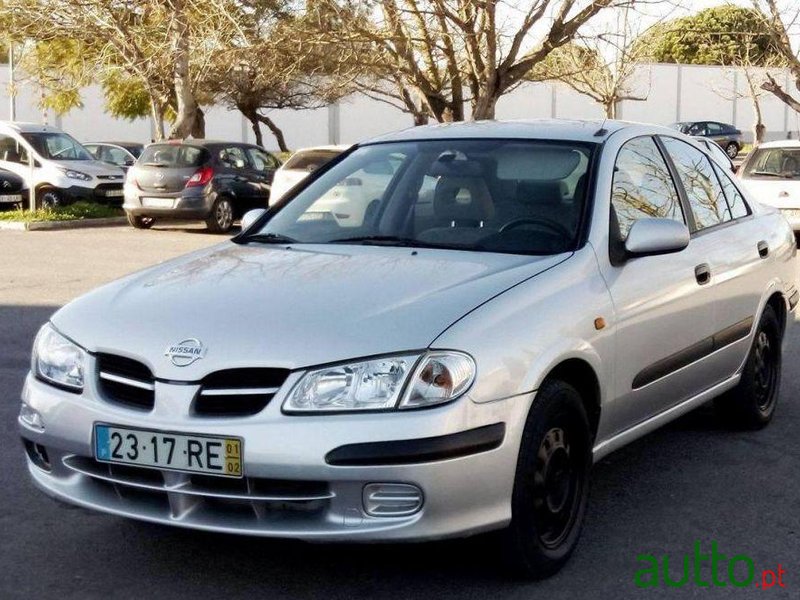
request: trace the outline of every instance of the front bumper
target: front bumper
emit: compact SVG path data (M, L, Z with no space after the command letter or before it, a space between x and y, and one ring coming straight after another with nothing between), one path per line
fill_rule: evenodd
M122 196L123 184L121 180L117 182L100 183L92 187L87 187L75 185L62 189L62 193L66 196L69 202L75 202L79 201L109 203L119 205L122 203Z
M193 418L180 407L188 405L196 386L158 383L155 410L146 412L109 404L99 398L90 383L81 396L61 391L28 376L22 400L41 415L46 429L38 432L20 420L20 432L29 449L28 468L34 483L48 495L69 503L125 517L190 528L243 534L327 541L343 540L362 541L423 540L466 535L504 526L511 518L510 504L520 439L533 393L480 405L466 398L435 409L378 414L287 416L279 410L291 378L261 413L247 418ZM93 459L92 433L95 422L177 432L240 436L244 441L244 487L233 491L224 485L205 489L193 484L190 477L151 469L145 481L129 469L111 469ZM370 516L365 509L365 486L376 483L410 484L422 491L422 507L412 514L397 516ZM436 453L461 439L475 438L474 431L502 433L495 443L478 444L466 452ZM440 441L422 443L428 454L394 457L385 442L434 438ZM46 451L50 470L44 469L31 451L34 443Z

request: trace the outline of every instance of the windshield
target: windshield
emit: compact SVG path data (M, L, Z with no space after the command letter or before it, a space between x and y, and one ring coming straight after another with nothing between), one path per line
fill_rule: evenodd
M441 140L372 145L360 148L319 177L272 216L258 233L248 232L240 241L257 236L263 241L311 243L340 243L418 246L519 254L554 254L573 249L586 197L588 169L594 145L569 142L510 140Z
M791 148L759 148L754 151L752 157L748 159L743 174L744 178L779 178L796 180L800 178L800 146Z
M173 144L153 144L146 147L139 158L138 163L145 166L174 167L179 168L200 167L208 158L208 152L203 148L194 146Z
M63 133L28 132L22 133L22 137L29 142L39 155L46 159L57 160L94 160L94 158L79 142L70 136Z

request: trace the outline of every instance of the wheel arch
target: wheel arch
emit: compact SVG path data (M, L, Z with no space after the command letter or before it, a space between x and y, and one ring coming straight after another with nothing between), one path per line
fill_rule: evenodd
M573 386L581 396L591 428L593 437L597 435L602 407L599 378L595 370L590 363L581 358L571 357L563 360L551 368L542 380L557 379Z
M776 313L779 321L780 330L781 334L785 333L788 315L787 301L782 293L778 291L774 291L768 298L764 306L771 306Z

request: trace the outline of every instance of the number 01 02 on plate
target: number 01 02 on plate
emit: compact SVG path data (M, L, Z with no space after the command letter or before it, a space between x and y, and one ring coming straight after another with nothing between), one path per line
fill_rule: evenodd
M242 477L242 439L233 437L216 437L199 434L189 434L135 429L97 423L95 427L95 456L98 461L125 464L153 468L231 477Z

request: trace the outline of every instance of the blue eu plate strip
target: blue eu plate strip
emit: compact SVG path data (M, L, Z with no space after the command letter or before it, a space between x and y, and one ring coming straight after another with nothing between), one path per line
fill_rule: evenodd
M96 455L99 460L110 460L110 451L109 428L104 426L97 426L95 430L96 444Z

